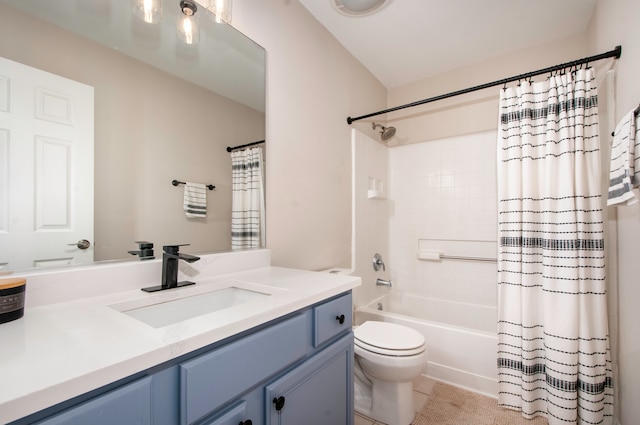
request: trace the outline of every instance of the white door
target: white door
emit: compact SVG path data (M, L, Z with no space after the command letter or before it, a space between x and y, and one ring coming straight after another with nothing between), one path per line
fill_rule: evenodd
M93 195L94 91L92 87L0 57L0 269L18 269L66 264L81 264L93 261ZM83 240L89 241L90 247L84 249Z

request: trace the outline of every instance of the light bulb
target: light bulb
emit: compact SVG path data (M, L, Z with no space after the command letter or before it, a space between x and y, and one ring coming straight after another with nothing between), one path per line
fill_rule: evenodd
M162 4L161 0L134 0L133 7L133 11L136 16L141 20L147 23L154 24L159 23L162 19Z
M232 19L232 0L209 0L207 8L209 10L215 15L217 23L225 23L230 24Z
M197 44L199 40L199 26L196 15L197 7L193 1L187 0L182 0L180 3L182 13L179 17L177 23L177 32L178 38L186 44L190 45Z
M199 33L198 24L194 16L190 16L182 15L178 20L178 29L177 33L180 40L189 45L197 44L199 40Z

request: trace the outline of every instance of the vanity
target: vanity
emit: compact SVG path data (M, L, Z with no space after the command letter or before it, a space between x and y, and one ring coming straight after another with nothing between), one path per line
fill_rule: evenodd
M208 254L195 264L181 268L180 274L196 281L196 285L149 295L139 289L159 278L161 261L123 263L27 276L27 307L23 318L0 326L0 374L6 384L0 387L0 423L19 424L216 424L353 424L353 347L351 290L361 284L358 277L271 267L269 251L262 249L235 253ZM197 303L206 298L204 311Z

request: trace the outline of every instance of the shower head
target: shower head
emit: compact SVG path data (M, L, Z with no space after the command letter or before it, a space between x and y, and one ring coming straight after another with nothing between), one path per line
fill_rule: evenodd
M374 130L378 127L381 127L382 130L380 132L382 141L386 141L393 137L395 135L396 131L395 127L386 127L380 124L376 124L375 122L372 123L372 127Z

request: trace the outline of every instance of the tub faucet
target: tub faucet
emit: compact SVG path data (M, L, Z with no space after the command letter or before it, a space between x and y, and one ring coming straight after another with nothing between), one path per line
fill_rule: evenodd
M392 283L391 280L386 280L379 278L377 278L376 281L376 285L379 286L383 286L392 287Z
M143 291L148 292L153 292L196 284L194 283L196 282L186 281L177 282L178 266L179 260L183 260L191 263L199 260L201 257L180 253L179 252L179 246L186 246L189 244L185 244L181 245L175 245L163 246L163 253L162 276L161 285L152 287L142 288Z

